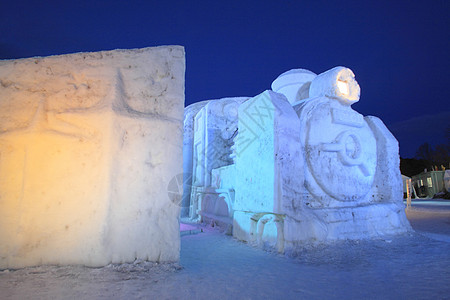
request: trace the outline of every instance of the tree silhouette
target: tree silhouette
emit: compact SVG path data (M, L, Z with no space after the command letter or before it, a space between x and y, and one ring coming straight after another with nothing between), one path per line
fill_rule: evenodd
M445 166L450 160L450 147L449 145L441 144L442 145L437 145L435 150L432 153L432 160L434 164L439 165L437 166L443 165Z
M440 144L435 147L435 149L430 145L428 143L424 143L418 147L415 158L424 162L427 167L430 170L436 167L439 169L443 166L447 169L450 168L450 143L444 144Z
M434 151L431 145L427 144L429 143L425 143L421 145L420 145L417 150L416 153L415 158L420 160L421 159L430 162L432 161L432 156Z

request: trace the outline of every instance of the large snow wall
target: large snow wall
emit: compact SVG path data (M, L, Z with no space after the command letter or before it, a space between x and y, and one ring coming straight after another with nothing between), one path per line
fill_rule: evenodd
M102 266L112 263L132 262L136 259L155 261L178 261L180 248L178 216L181 193L170 193L170 184L182 172L182 135L184 100L184 75L185 67L184 48L178 45L130 50L119 50L0 61L0 268L14 268L46 264L80 264L90 266Z

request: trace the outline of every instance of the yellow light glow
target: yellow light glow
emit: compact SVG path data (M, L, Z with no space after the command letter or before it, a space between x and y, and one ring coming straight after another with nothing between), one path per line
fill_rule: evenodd
M341 94L345 95L349 95L350 91L349 90L349 86L347 82L342 81L338 80L337 83L338 88Z
M14 117L19 120L29 118L28 126L11 129L0 132L0 268L21 267L50 263L81 261L86 254L85 245L89 244L90 249L102 249L98 242L89 238L99 238L102 234L108 198L108 181L103 175L108 167L108 160L102 149L109 147L109 140L100 141L84 134L84 127L97 131L104 127L99 115L94 119L79 119L75 116L55 118L52 112L47 110L43 100L30 114L31 106L15 111Z

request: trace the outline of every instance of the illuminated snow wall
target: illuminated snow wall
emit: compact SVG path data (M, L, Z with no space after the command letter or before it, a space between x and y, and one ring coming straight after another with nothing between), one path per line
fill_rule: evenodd
M182 173L182 132L184 101L184 48L177 45L133 50L122 50L0 61L0 268L12 268L46 264L81 264L89 266L101 266L111 263L131 262L137 259L156 261L178 261L180 248L178 220L180 199L176 193L168 194L167 187L172 178Z

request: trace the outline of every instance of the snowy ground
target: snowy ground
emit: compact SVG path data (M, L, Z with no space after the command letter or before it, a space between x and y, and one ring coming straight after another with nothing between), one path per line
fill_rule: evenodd
M413 201L413 207L406 212L416 233L372 241L344 242L329 246L306 247L300 257L290 258L261 250L237 241L210 228L203 228L203 232L194 234L198 228L186 227L182 239L181 259L179 264L157 264L145 262L123 265L111 265L104 268L66 267L47 266L17 270L0 270L0 299L351 299L450 299L450 201L439 201L425 202Z

